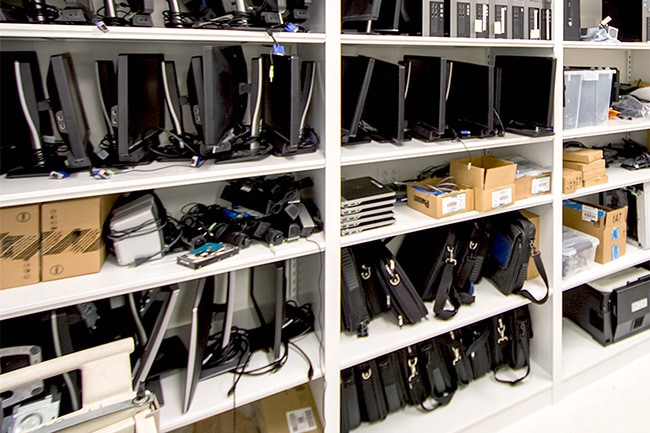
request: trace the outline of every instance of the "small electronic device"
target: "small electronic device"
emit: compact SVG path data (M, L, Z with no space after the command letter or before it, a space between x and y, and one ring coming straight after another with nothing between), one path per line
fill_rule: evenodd
M395 199L395 192L391 189L373 178L365 175L364 177L349 179L342 181L341 186L341 208L348 208L358 206L367 202L378 200Z
M209 242L182 255L177 258L177 263L193 269L197 269L208 265L232 256L238 254L239 248L233 245L225 243L217 243Z
M114 210L109 223L110 232L108 236L113 244L113 249L119 265L126 266L145 261L162 258L164 249L164 239L162 229L161 220L155 200L152 195L147 194Z

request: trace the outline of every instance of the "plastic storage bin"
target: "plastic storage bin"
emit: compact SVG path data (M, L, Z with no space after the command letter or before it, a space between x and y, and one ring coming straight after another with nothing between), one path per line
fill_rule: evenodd
M597 238L582 232L563 226L562 239L562 278L570 277L579 272L589 269L594 262L596 250L599 244L599 240Z
M596 70L564 70L565 99L563 129L572 129L600 125L606 122L608 118L612 81L615 71L610 69L600 69Z

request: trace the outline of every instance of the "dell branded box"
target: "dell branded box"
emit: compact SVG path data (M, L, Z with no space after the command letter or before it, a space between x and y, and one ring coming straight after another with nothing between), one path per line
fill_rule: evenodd
M637 267L632 267L568 291L563 293L563 314L584 329L597 341L604 346L614 343L638 333L650 327L650 308L648 301L650 294L650 271Z

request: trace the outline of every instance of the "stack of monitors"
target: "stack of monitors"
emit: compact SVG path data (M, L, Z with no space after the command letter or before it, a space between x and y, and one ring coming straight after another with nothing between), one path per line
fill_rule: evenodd
M348 235L361 232L370 229L389 225L395 223L394 212L394 207L396 200L396 192L369 176L365 176L342 181L341 188L342 199L341 204L341 235Z

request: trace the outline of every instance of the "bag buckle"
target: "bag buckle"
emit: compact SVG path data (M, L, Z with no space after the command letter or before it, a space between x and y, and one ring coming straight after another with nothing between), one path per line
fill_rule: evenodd
M499 335L498 340L497 338L497 343L500 344L504 343L508 341L508 336L505 335L506 327L501 316L500 318L499 316L497 326L497 331Z
M401 280L399 274L395 272L396 266L395 260L393 259L389 259L388 263L384 266L389 276L388 280L391 285L396 286L400 284Z
M540 253L535 246L533 241L532 238L529 242L530 244L531 252L531 256L536 256L540 255Z
M410 358L407 360L408 366L410 370L410 374L408 378L408 381L410 384L417 375L417 366L418 360L417 356Z
M371 275L371 267L367 265L363 264L361 266L361 270L360 275L363 280L367 280L370 279Z
M454 357L451 364L455 366L458 362L460 362L462 358L460 353L460 349L457 347L452 347L452 350Z
M451 263L452 265L456 265L457 263L457 261L454 256L455 248L451 246L447 246L446 248L449 255L445 261L447 263Z
M367 380L366 381L370 379L372 375L372 368L369 367L367 370L363 371L361 375L363 380Z

